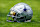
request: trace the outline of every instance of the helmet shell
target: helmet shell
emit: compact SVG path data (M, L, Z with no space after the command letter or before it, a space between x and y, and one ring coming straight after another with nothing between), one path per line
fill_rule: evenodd
M33 12L30 6L24 3L19 3L15 5L9 10L12 10L16 12L17 13L17 17L15 18L19 18L23 16L23 17L26 16L25 19L31 19L33 14ZM25 10L27 11L24 11Z

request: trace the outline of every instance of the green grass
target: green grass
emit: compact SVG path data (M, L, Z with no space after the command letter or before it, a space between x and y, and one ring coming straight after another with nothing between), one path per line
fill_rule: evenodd
M40 27L40 0L0 0L0 27ZM16 4L21 2L23 2L27 4L32 8L33 12L33 16L31 20L33 21L31 22L26 22L28 23L20 22L22 23L12 22L6 22L7 13L8 13L10 8L14 6Z

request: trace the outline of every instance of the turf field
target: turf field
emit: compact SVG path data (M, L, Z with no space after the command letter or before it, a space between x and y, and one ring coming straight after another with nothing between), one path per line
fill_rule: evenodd
M0 27L40 27L40 0L0 0ZM25 23L23 22L19 23L15 22L6 22L7 17L6 19L7 15L7 13L8 13L10 8L14 6L15 4L19 3L22 2L26 3L32 8L33 12L33 16L31 20L33 21Z

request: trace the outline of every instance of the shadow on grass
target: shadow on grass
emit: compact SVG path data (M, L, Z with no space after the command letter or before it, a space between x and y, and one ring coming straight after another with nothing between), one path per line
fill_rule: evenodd
M40 22L33 20L30 22L9 22L5 21L8 23L40 23Z
M31 20L31 22L33 22L40 23L40 21Z
M33 24L38 23L36 24L40 23L40 22L33 20L30 22L8 22L5 20L0 22L1 24L3 21L3 24L9 24L7 23L12 24L27 24L25 23L30 24L33 23L31 24L35 23Z

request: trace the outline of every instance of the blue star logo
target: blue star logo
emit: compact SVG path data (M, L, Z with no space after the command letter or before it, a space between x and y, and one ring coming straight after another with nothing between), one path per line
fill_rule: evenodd
M27 9L24 9L25 12Z

